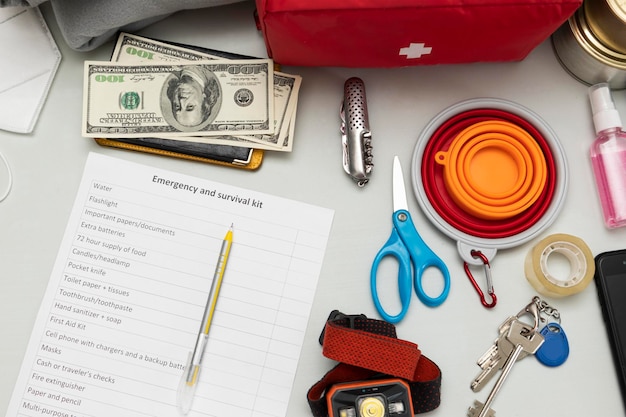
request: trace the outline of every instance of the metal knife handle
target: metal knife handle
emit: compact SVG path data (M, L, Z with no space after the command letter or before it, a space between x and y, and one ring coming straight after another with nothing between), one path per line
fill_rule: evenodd
M357 183L359 187L364 186L369 180L373 165L372 150L371 141L372 137L369 125L368 114L364 83L360 78L352 77L347 80L344 85L344 97L341 109L341 114L342 122L341 126L343 155L343 165L345 172L351 176Z

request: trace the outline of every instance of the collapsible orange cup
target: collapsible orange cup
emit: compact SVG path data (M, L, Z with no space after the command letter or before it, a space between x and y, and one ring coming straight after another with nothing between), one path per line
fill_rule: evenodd
M540 146L530 134L515 124L499 120L487 120L470 125L454 138L447 151L440 151L435 154L435 161L444 166L444 183L450 196L458 206L475 217L490 220L508 219L524 211L537 201L545 187L547 179L547 164Z
M563 185L564 177L560 176L567 171L562 165L556 166L561 154L553 154L553 150L561 150L554 135L543 121L533 114L513 103L492 99L475 99L459 105L461 109L447 110L428 126L419 140L414 156L414 188L419 201L424 204L427 215L432 215L437 225L441 223L443 231L457 237L457 233L465 239L475 239L479 242L504 242L505 246L537 227L538 223L542 223L559 198L558 187ZM460 132L466 128L479 122L500 120L512 123L529 133L539 145L545 157L547 165L547 179L542 193L536 202L526 210L516 216L504 219L492 220L479 218L465 211L451 198L444 180L444 165L437 164L435 156L437 152L448 150L452 142Z
M461 148L456 161L456 174L452 173L457 178L465 192L478 201L488 205L501 206L512 204L527 192L532 183L534 171L532 157L524 146L517 141L508 136L497 133L487 133L479 136L467 142L467 145ZM499 175L492 175L495 170ZM505 165L507 169L503 169L501 165Z

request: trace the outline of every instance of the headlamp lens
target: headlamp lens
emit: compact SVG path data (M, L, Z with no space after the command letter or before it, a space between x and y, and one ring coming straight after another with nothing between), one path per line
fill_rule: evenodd
M372 396L360 399L359 404L359 417L384 417L386 413L385 399L381 396Z

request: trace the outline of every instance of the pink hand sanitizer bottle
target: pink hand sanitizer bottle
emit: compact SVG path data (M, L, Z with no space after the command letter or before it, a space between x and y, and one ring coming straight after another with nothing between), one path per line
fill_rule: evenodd
M622 129L622 123L611 96L611 92L607 83L600 83L589 88L589 95L593 116L593 121L597 137L592 145L590 153L597 188L602 208L605 223L608 228L614 228L626 226L626 133Z

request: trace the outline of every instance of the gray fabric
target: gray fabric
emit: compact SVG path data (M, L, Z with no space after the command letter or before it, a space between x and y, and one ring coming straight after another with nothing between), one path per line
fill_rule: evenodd
M47 1L51 3L55 17L66 41L72 49L83 51L91 50L111 39L119 31L133 32L164 18L177 11L217 6L248 0L86 0L0 0L0 7L13 6L37 6Z
M34 7L39 5L49 0L0 0L0 7L13 6Z

